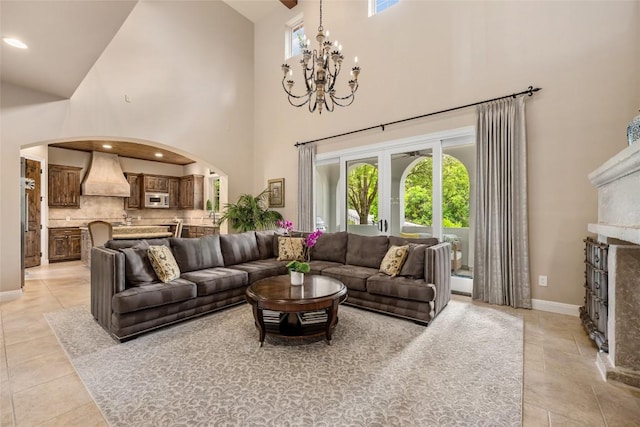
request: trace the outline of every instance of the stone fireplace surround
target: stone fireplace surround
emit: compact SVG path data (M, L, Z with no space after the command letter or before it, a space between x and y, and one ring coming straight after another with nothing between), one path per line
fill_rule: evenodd
M596 362L606 380L613 380L640 388L640 142L626 148L603 164L589 175L590 182L598 188L598 224L588 224L588 231L597 234L599 241L609 244L608 269L609 273L608 306L608 327L609 353L599 353Z

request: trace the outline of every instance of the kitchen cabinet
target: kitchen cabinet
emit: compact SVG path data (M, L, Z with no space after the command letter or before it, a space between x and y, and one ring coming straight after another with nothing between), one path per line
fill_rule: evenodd
M197 237L201 237L209 235L219 234L219 227L213 226L202 226L191 225L187 226L184 226L182 235L185 237L193 238Z
M81 238L81 232L79 227L64 227L62 228L49 228L49 262L55 262L77 260L81 260Z
M125 209L140 209L144 206L142 204L141 179L141 175L132 173L124 173L130 186L130 197L125 198Z
M151 175L143 175L143 184L144 192L159 193L169 193L169 176Z
M176 177L168 177L169 199L169 208L176 209L180 208L180 178Z
M204 176L200 175L188 175L180 178L179 204L179 208L184 209L204 209Z
M48 206L55 208L80 208L80 173L82 168L78 167L58 165L50 164L48 168Z

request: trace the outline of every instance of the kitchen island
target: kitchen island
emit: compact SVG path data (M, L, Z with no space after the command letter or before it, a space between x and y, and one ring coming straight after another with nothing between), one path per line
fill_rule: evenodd
M114 225L112 229L112 239L145 239L169 237L173 236L173 233L169 230L170 226L168 225ZM87 226L80 226L81 236L81 260L86 265L90 265L91 257L91 249L92 245L89 232Z

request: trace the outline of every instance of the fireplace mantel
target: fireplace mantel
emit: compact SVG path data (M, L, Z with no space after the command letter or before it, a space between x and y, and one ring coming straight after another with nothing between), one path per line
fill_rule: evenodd
M608 270L608 321L607 328L609 344L609 353L598 353L597 363L605 379L618 381L640 388L640 142L627 147L589 175L590 182L598 188L598 223L588 225L588 231L598 234L598 241L609 243Z
M635 144L626 148L610 159L589 175L590 182L598 188L598 224L589 224L588 228L590 232L640 245L640 144Z

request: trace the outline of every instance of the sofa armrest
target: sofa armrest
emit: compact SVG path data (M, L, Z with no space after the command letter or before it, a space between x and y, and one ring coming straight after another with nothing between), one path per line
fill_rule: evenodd
M91 311L93 316L103 328L110 332L111 328L112 300L114 294L124 290L125 284L124 254L119 251L115 251L104 247L93 247L91 250Z
M435 285L436 292L434 309L436 315L447 305L450 299L451 263L451 244L444 242L433 246L427 247L425 263L426 264L425 279L428 283Z

